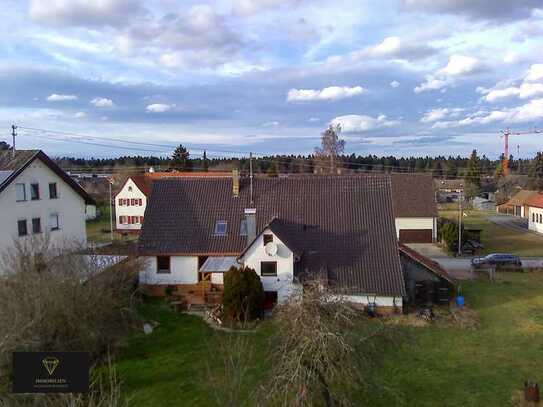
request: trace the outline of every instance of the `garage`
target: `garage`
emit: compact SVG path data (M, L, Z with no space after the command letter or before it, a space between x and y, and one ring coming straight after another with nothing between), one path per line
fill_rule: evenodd
M399 241L402 243L432 243L433 240L432 237L433 232L432 229L399 229Z

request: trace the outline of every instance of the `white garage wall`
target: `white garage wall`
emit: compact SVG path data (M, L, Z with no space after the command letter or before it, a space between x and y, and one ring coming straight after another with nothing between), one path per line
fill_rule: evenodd
M395 221L397 237L399 240L399 231L402 229L430 229L433 231L432 234L434 241L437 237L436 219L432 217L428 217L416 218L417 217L409 218L403 218L395 218Z

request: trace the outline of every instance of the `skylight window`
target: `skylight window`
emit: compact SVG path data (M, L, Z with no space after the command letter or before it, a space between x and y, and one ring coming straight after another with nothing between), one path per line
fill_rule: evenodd
M240 236L247 236L247 221L246 219L242 219L240 225Z
M227 234L227 222L225 221L217 221L215 225L215 229L214 234L219 236L223 236Z

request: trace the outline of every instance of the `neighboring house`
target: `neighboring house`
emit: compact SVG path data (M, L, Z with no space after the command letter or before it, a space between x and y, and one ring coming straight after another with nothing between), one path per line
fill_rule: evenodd
M505 203L497 206L496 211L501 213L514 216L521 217L528 219L528 205L526 204L527 200L533 196L538 194L538 191L526 190L520 190L508 201Z
M540 192L533 195L527 199L526 204L528 207L528 225L529 229L539 233L543 233L543 193Z
M460 179L434 179L434 181L437 199L440 202L457 202L464 188L464 181Z
M431 243L436 241L437 237L437 220L438 216L433 178L430 174L391 174L393 207L398 240L403 243Z
M140 273L140 283L149 293L160 294L170 285L189 303L216 302L222 290L223 274L233 265L244 265L255 269L261 278L266 295L266 307L287 300L291 294L297 292L305 280L322 279L351 301L363 305L372 303L385 312L402 308L405 287L400 263L394 218L391 181L389 176L298 176L281 178L255 178L251 189L248 179L228 178L203 179L197 178L155 180L139 241L139 254L147 259L147 268Z
M120 231L132 231L139 232L144 221L145 211L152 186L154 180L163 178L188 177L214 178L219 177L231 177L231 173L227 172L150 172L145 174L129 176L115 197L115 205L116 229Z
M86 244L86 230L85 217L86 205L94 204L93 200L81 187L44 153L39 150L17 150L14 155L11 151L0 152L0 231L0 252L10 247L15 240L47 234L53 244L61 245L65 242Z

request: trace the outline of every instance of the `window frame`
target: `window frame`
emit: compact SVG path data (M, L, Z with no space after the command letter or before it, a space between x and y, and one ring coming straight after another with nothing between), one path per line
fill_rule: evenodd
M58 191L57 183L55 182L50 182L49 185L49 199L57 199L59 198ZM53 196L51 188L54 187L54 196Z
M24 183L17 183L15 184L16 190L16 202L25 202L29 199L27 199L26 188L26 184ZM23 199L19 199L19 189L22 185Z
M31 219L32 229L32 234L41 234L43 230L42 231L41 219L40 217L36 217ZM35 221L37 221L37 225L38 227L36 230L36 225Z
M171 274L171 256L156 256L156 273L159 274ZM166 258L168 263L168 267L167 269L163 268L160 267L161 260L164 261Z
M220 221L216 221L213 235L216 236L227 236L228 230L228 222L225 220L218 220ZM224 232L221 232L219 229L220 225L224 225Z
M49 214L49 230L52 231L56 231L60 230L60 217L58 213L53 213ZM54 217L56 217L56 225L54 228L51 221L51 219Z
M30 199L31 201L35 201L40 200L40 192L39 183L31 183L30 186ZM34 188L35 187L36 187L35 192L36 190L36 197L33 196Z
M28 236L28 228L27 219L18 219L17 222L18 233L18 237L23 237ZM24 233L20 233L22 232L21 227L23 224L24 221Z
M247 221L246 219L242 219L240 223L240 236L248 236Z
M273 234L271 233L267 233L263 234L263 245L266 246L266 244L274 241Z
M277 261L261 261L260 266L260 273L262 277L276 277L277 275ZM269 266L273 265L275 270L275 272L273 273L264 273L264 265Z

